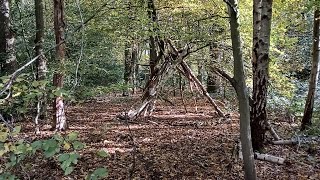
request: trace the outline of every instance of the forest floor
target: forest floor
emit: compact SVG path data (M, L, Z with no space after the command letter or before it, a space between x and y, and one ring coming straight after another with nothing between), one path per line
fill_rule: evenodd
M73 173L67 178L63 177L63 172L56 161L38 162L33 171L24 172L28 175L21 175L22 179L65 179L84 179L87 173L98 167L105 166L108 170L108 179L243 179L244 175L241 160L235 156L235 148L239 138L239 115L223 108L226 113L230 113L230 120L224 120L218 117L211 106L203 99L199 100L196 107L192 98L186 99L187 109L187 114L180 98L171 98L174 106L164 101L158 100L156 108L152 116L138 119L128 123L117 119L116 114L127 110L132 106L139 106L139 96L129 97L121 97L111 96L68 107L66 112L69 123L69 129L66 133L73 131L79 132L80 140L86 144L86 148L80 151L81 157L78 162ZM294 146L280 145L267 145L266 153L276 156L285 158L285 162L282 166L263 161L256 161L258 179L320 179L320 144L313 144L314 148L307 145ZM289 139L299 126L284 116L276 115L272 116L272 124L281 137ZM34 139L43 139L51 136L52 132L46 126L42 128L41 136L35 137L33 133L33 124L23 125L23 134ZM102 149L110 155L105 159L97 157L97 151Z

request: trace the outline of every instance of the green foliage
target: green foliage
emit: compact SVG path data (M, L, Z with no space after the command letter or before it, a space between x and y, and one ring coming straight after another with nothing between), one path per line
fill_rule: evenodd
M91 173L87 175L86 180L96 180L101 179L107 176L108 174L107 169L105 168L99 168L97 169Z
M74 169L74 165L76 165L80 156L77 151L82 149L86 146L78 140L78 133L72 132L65 137L57 134L51 138L46 140L38 140L31 143L27 142L23 140L15 140L21 129L20 125L16 127L11 131L2 125L0 125L0 158L4 159L4 164L0 165L0 179L15 179L15 176L10 172L18 165L23 165L23 161L28 157L32 157L36 155L36 152L44 153L43 154L46 159L50 158L55 160L59 163L61 168L64 172L64 175L70 175ZM91 179L97 179L105 177L107 174L106 168L99 168L90 175ZM100 157L105 157L106 155L100 152Z
M101 150L97 152L97 156L98 154L99 156L104 158L109 156L107 152L103 150Z
M119 84L114 84L110 86L106 86L88 87L82 86L76 89L75 94L74 94L76 99L79 100L83 100L88 99L106 94L114 93L118 93L122 92L128 88L128 86L121 83L117 83Z

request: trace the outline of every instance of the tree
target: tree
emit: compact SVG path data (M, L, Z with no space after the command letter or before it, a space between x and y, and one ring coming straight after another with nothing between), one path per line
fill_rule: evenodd
M44 12L43 14L44 5L42 0L36 0L34 1L35 5L35 9L36 29L36 37L34 43L35 41L35 56L39 56L36 62L37 71L36 73L36 77L37 81L45 80L46 78L47 65L46 64L46 58L44 54L43 53L44 29ZM44 94L38 99L37 108L37 114L35 118L35 122L36 128L35 130L37 135L40 133L38 122L40 115L45 115L46 111L46 94ZM45 86L46 85L42 84L41 88L45 93Z
M210 71L209 69L208 73L207 82L207 89L208 93L212 93L213 94L218 92L219 90L219 78L217 74ZM209 47L210 59L209 66L213 66L212 67L219 61L220 61L220 57L219 51L217 45L217 43L212 43Z
M239 18L238 9L238 5L237 0L227 0L230 17L230 24L231 34L232 46L234 61L234 78L231 80L234 82L237 95L239 103L240 121L240 138L241 142L244 161L245 179L256 179L256 173L254 161L254 158L251 141L250 126L250 116L249 97L245 81L244 69L242 53L241 42L239 29L239 25L238 16Z
M251 119L252 141L253 149L259 151L263 149L263 145L265 138L265 133L267 130L267 113L266 109L267 101L268 71L269 65L269 56L270 38L271 26L272 8L272 4L273 0L262 0L260 3L260 0L254 0L254 10L253 17L254 21L253 28L253 51L252 55L253 75L253 105L251 109Z
M312 119L313 110L315 95L315 91L317 87L318 76L319 66L320 52L319 54L320 46L320 33L319 35L320 29L320 13L319 8L315 10L314 14L314 18L313 39L313 47L312 62L312 66L309 84L309 89L307 97L305 106L304 113L301 123L301 130L305 130L306 128L312 124L311 118Z
M15 52L15 46L14 41L15 43L14 31L12 30L12 26L10 22L10 5L9 0L0 0L0 76L2 75L6 75L10 74L14 72L17 66L17 62Z
M53 81L53 85L58 88L58 90L62 88L63 87L64 69L65 51L64 34L65 29L64 14L64 0L54 0L54 26L56 45L56 56L57 64L59 64L59 66L57 70L54 74ZM53 111L54 113L53 126L52 128L56 130L65 130L67 127L67 123L64 110L64 105L62 96L60 93L60 95L56 97L53 103Z
M136 42L132 42L131 48L129 42L126 42L125 45L124 55L125 59L125 63L124 78L124 82L126 86L125 90L123 92L123 96L129 96L130 92L129 91L129 86L132 86L132 93L134 93L135 86L136 62L137 64L138 54L138 46Z

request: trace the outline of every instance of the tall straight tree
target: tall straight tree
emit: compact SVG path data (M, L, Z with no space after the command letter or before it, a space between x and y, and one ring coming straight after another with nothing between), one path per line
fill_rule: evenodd
M266 112L267 98L268 75L269 59L270 37L271 28L272 6L273 0L254 0L253 20L254 18L253 27L254 31L253 36L253 55L252 59L253 71L253 105L251 109L251 119L252 141L253 149L259 151L263 150L263 145L265 138L265 133L267 130L267 110Z
M256 180L256 173L254 161L254 158L251 141L250 120L250 114L249 97L245 80L243 58L242 53L240 33L239 30L239 25L238 16L239 18L238 5L237 0L228 0L230 1L224 0L228 3L230 18L230 24L231 34L232 46L234 61L234 77L230 80L235 84L235 88L237 95L239 104L240 120L240 138L241 142L244 161L245 179L248 180Z
M309 89L306 101L304 113L301 124L301 130L305 130L308 125L309 127L312 123L311 119L312 119L313 110L315 94L315 91L317 87L318 76L319 66L320 52L319 54L320 48L320 33L319 35L320 29L320 13L319 8L315 10L314 15L313 39L313 47L312 64L311 75L309 83Z
M15 52L15 47L14 43L15 41L14 34L11 28L12 27L10 21L10 5L9 0L0 0L0 76L3 75L7 75L12 73L15 71L17 64Z
M56 45L57 45L56 50L56 60L58 65L58 69L55 71L53 79L53 85L58 88L58 89L63 87L64 71L65 49L65 41L64 43L65 38L64 34L65 30L64 13L64 0L54 0L54 26ZM67 128L67 124L65 115L64 110L64 105L62 95L58 95L55 99L53 103L54 116L53 123L53 128L56 130L64 130Z
M150 56L149 60L150 68L150 74L154 74L155 68L157 63L156 61L157 57L156 40L155 36L153 35L155 30L158 29L153 27L156 25L157 25L157 14L154 3L154 0L148 0L148 14L151 24L150 30L152 35L150 35L149 40Z
M132 57L131 56L130 50L131 50L129 41L125 43L124 58L124 63L125 67L124 74L124 82L127 87L123 90L123 96L129 96L130 92L129 91L129 86L132 81L133 69L134 67L131 61Z
M36 78L38 81L45 80L46 76L47 65L46 64L46 59L43 53L44 30L44 13L43 11L44 7L43 0L34 0L35 5L35 9L36 29L36 37L34 43L35 41L35 56L39 56L36 62L37 69ZM35 123L36 127L35 129L36 135L40 133L38 122L38 120L41 114L45 116L46 106L46 94L42 95L44 96L39 97L37 107L37 114L35 118ZM44 90L45 89L45 85L41 86L42 90Z
M208 93L213 94L218 93L220 84L218 75L210 70L208 70L207 85L207 89ZM212 43L209 47L210 59L209 66L210 66L214 67L220 60L220 52L219 52L217 43Z

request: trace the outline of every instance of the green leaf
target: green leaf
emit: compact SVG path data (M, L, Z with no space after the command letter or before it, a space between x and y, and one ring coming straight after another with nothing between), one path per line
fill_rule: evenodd
M72 144L74 149L77 150L83 149L85 145L79 141L74 141Z
M34 153L39 149L42 147L42 141L38 140L40 141L33 141L35 142L31 143L32 151Z
M21 126L18 126L14 127L14 128L12 132L13 137L14 136L18 134L18 132L19 134L21 130Z
M32 143L31 144L32 148L37 149L41 148L42 144L42 142L40 139L39 141L35 141Z
M0 179L7 180L15 180L16 178L16 176L8 172L3 172L5 173L0 174Z
M0 132L0 142L5 142L6 141L8 136L8 132Z
M67 138L69 141L73 141L77 139L78 135L78 133L76 132L70 132L72 133L68 134Z
M107 157L108 157L108 153L106 151L102 150L101 150L97 152L97 156L98 154L99 156L104 158Z
M71 154L70 155L70 160L73 164L77 164L77 159L81 157L80 156L78 153L73 153Z
M44 152L45 157L48 158L54 156L56 153L60 151L60 148L58 147L59 148L55 147L50 147L49 149Z
M64 172L64 175L68 175L71 174L74 169L74 167L67 167Z
M17 154L22 154L26 152L27 148L25 144L21 144L17 146L16 145L16 149L14 153Z
M56 148L58 145L57 141L53 139L50 139L43 142L43 148L46 152L49 148L53 147Z
M65 139L59 134L55 134L53 137L53 139L58 140L56 141L61 142Z
M65 171L67 167L69 167L71 164L72 163L70 159L66 159L68 160L63 161L61 165L61 168Z
M70 155L66 153L65 154L61 154L58 158L58 161L61 162L62 162L70 158Z
M99 177L102 178L106 177L108 174L107 169L105 168L100 168L96 169L93 173L94 175Z

